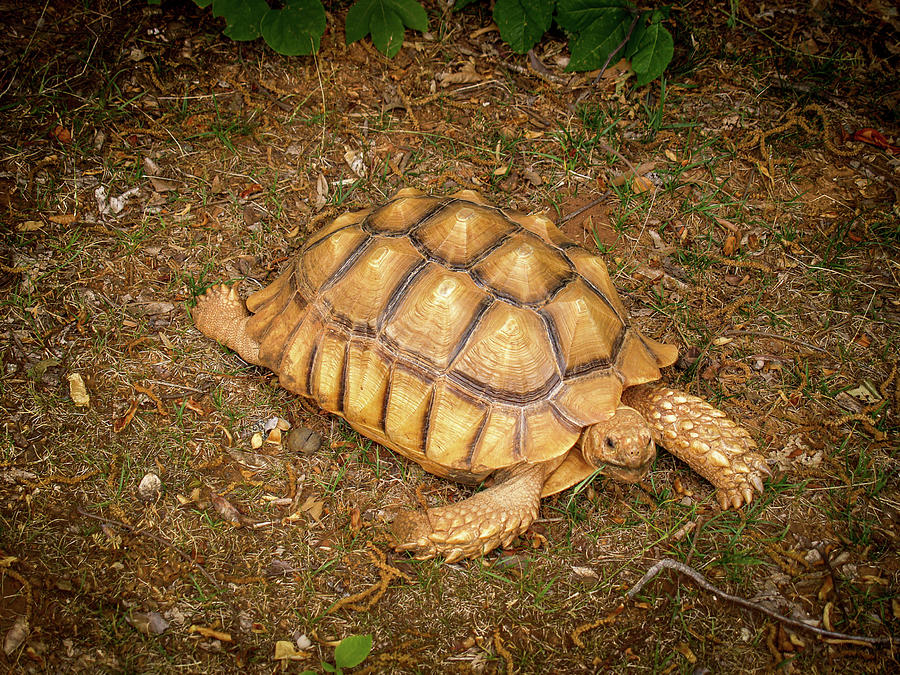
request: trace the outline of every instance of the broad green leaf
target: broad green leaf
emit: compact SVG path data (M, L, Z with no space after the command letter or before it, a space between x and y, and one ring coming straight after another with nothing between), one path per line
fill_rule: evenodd
M402 45L406 26L421 31L427 30L428 26L427 14L420 4L414 0L357 0L347 13L345 28L345 36L347 45L363 38L370 33L374 45L389 57L396 55Z
M350 44L364 38L370 31L371 18L376 8L377 0L359 0L351 6L346 16L345 29L345 35L346 43Z
M282 9L268 11L263 17L260 24L261 33L267 44L278 53L289 56L298 55L308 55L318 51L321 38L326 28L326 15L320 0L292 0Z
M365 635L354 635L343 639L337 646L334 653L335 663L338 669L351 668L360 664L368 655L372 647L372 634Z
M582 32L574 36L570 42L571 58L566 71L584 71L599 68L604 64L609 56L624 40L632 21L632 15L627 11L620 8L607 8ZM619 54L625 54L623 49Z
M627 11L626 7L631 5L625 0L558 0L557 7L557 21L562 28L571 33L584 33L593 23L611 11Z
M669 31L657 23L653 23L643 33L631 61L632 68L637 76L636 85L641 86L655 79L661 75L672 59L674 51L674 41Z
M211 3L212 5L212 0L193 0L193 1L199 8L204 9L210 5Z
M452 9L454 12L458 12L467 7L481 0L457 0L453 5Z
M388 9L382 12L378 11L373 13L370 24L371 35L373 43L379 51L391 58L397 54L402 46L405 30L400 16L394 11Z
M428 30L428 19L427 14L423 6L414 0L393 0L393 6L394 10L401 18L405 26L420 32L424 32Z
M502 39L506 42L518 53L526 53L535 45L549 28L552 20L553 12L553 2L535 2L531 0L496 0L493 12L493 18L498 27Z
M265 0L212 0L213 15L224 17L227 24L224 34L236 41L249 41L260 37L260 22L262 18L269 10L269 6Z

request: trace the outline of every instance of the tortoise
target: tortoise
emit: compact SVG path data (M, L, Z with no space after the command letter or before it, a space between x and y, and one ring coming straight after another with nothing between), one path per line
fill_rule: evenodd
M723 509L750 503L770 472L749 433L705 401L659 383L660 369L676 362L678 348L652 340L633 325L601 259L568 239L547 217L496 208L472 190L437 198L407 187L381 207L344 214L311 237L277 280L242 301L234 286L216 285L199 298L192 315L200 331L237 352L245 361L276 371L282 387L314 400L321 408L344 418L356 431L412 460L433 474L476 486L491 477L493 485L460 502L423 511L404 511L391 523L397 547L422 559L442 555L449 561L481 555L523 533L538 516L540 499L571 487L599 472L630 483L646 475L659 443L712 483Z

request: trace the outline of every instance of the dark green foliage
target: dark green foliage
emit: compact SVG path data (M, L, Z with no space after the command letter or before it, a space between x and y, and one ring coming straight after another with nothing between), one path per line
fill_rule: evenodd
M662 24L669 14L668 8L641 11L629 0L496 0L492 13L502 38L516 52L525 53L534 47L555 22L569 36L571 56L567 71L584 71L597 69L625 58L630 61L639 86L658 78L672 59L674 47L673 37ZM193 0L200 7L212 6L213 14L226 20L225 35L235 40L246 41L261 37L277 52L287 55L308 55L317 51L326 28L326 16L321 0L284 0L279 8L272 8L266 0ZM348 45L370 35L374 45L389 58L395 56L402 47L407 27L422 32L428 30L428 15L418 0L356 0L346 15L345 35ZM458 11L476 0L460 0L455 7Z

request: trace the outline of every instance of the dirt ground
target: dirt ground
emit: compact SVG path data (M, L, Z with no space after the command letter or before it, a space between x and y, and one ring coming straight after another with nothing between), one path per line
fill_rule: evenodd
M818 628L877 638L900 635L900 491L898 487L900 299L898 20L886 2L742 3L689 3L671 12L676 53L665 80L639 89L621 64L604 73L568 74L564 36L548 34L530 62L501 43L486 6L455 15L428 1L431 33L408 35L400 55L388 61L366 41L345 46L342 8L333 13L318 57L282 58L257 43L234 43L220 35L221 24L189 3L0 3L0 224L0 665L9 672L320 672L340 639L372 634L373 651L356 672L888 672L899 667L889 645L822 638L711 595L681 574L665 570L630 601L624 595L658 559L689 564L722 590ZM602 478L544 501L541 519L508 549L464 563L420 562L390 550L389 520L397 510L464 499L470 489L432 476L279 387L275 376L200 335L189 316L196 297L213 282L242 280L245 293L271 281L309 234L342 211L376 205L405 185L440 194L473 187L500 206L548 213L576 241L604 255L633 319L647 335L677 345L683 357L664 377L718 405L749 430L774 470L763 495L741 511L721 511L710 485L663 451L644 482L623 486ZM277 425L321 433L321 449L294 434L269 433Z

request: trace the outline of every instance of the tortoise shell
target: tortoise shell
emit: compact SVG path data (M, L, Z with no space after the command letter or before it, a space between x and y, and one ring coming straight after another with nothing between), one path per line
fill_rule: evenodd
M659 379L659 368L675 361L675 348L648 339L632 326L601 259L568 240L546 217L495 208L469 190L442 198L407 189L379 208L344 214L309 240L278 280L248 298L248 333L258 341L260 363L278 373L281 386L315 400L322 408L345 418L357 431L421 464L427 471L465 482L479 482L494 470L524 462L548 461L568 453L584 429L618 407L622 388ZM586 467L544 489L546 494L562 490L593 469Z

